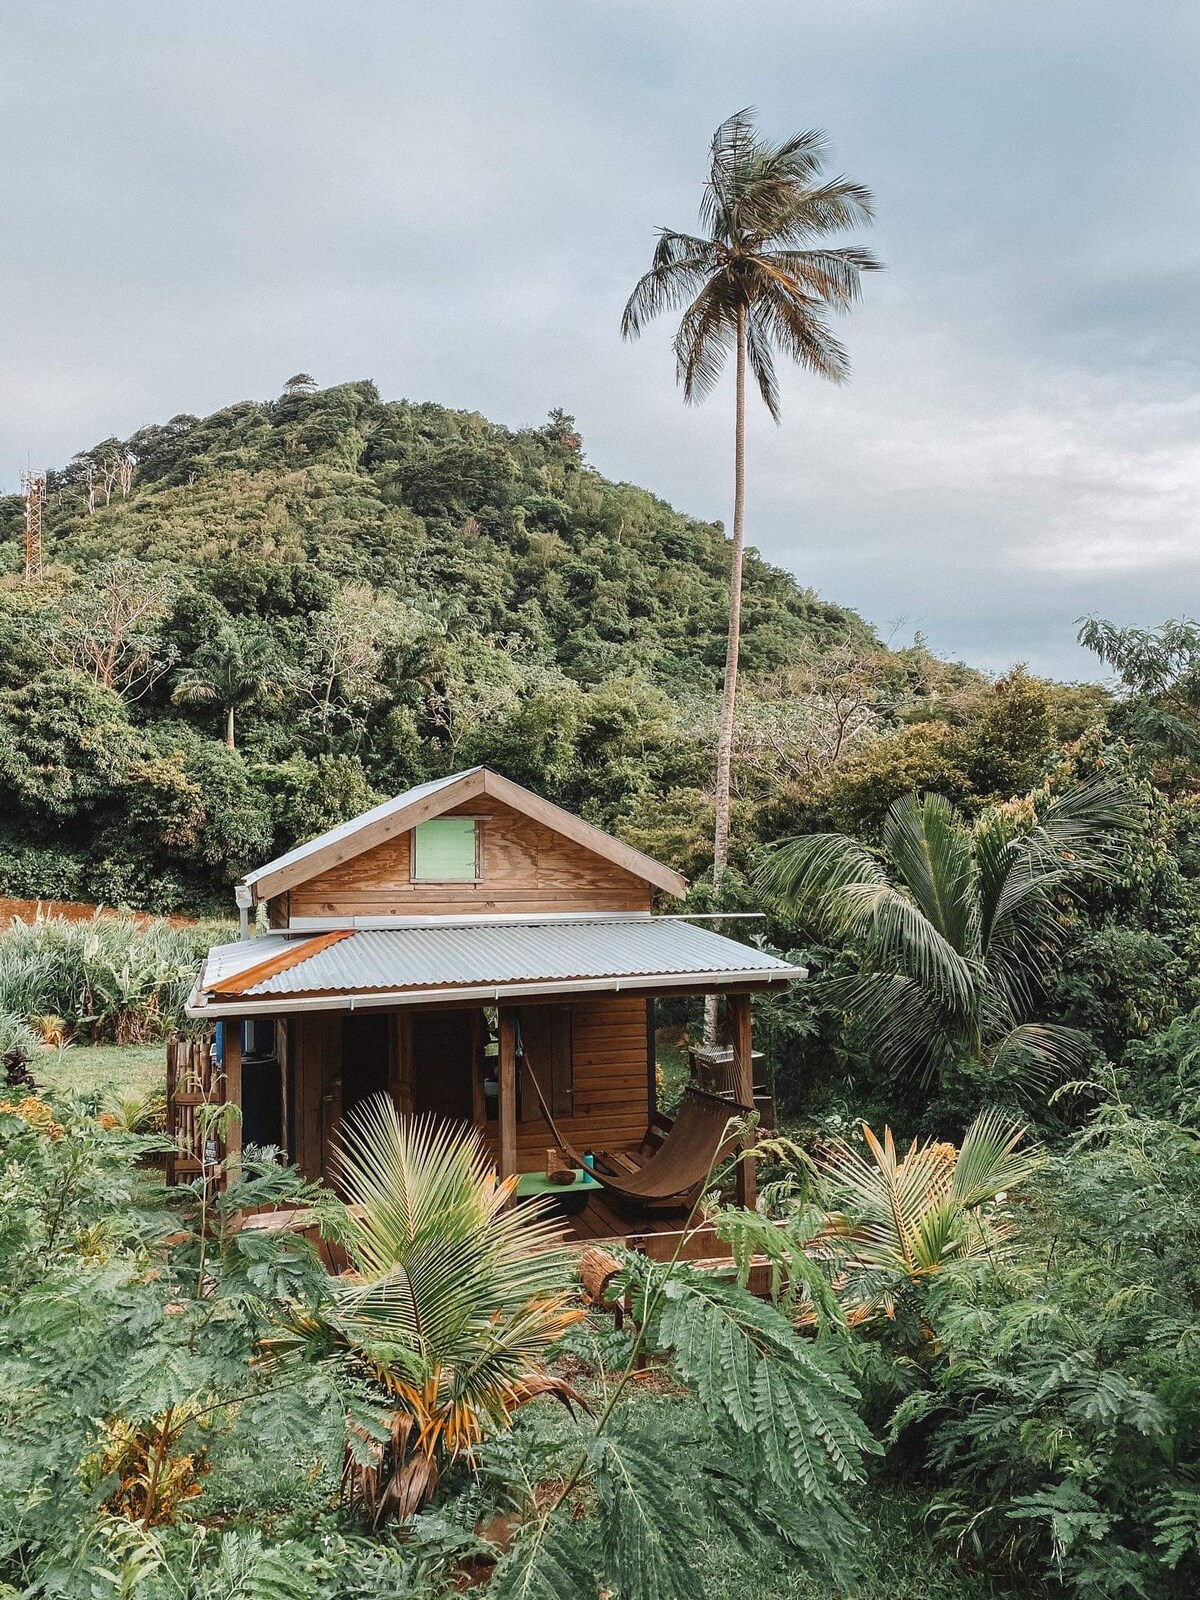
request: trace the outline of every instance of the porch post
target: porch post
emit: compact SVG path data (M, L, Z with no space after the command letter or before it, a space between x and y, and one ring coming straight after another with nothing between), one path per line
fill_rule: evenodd
M736 1097L744 1106L754 1108L751 1014L751 998L749 994L728 994L726 1000L733 1057L733 1085ZM753 1156L747 1155L739 1162L736 1182L738 1205L752 1210L756 1202L756 1172Z
M242 1034L243 1024L240 1019L227 1019L223 1030L224 1044L223 1072L224 1076L224 1100L236 1105L240 1114L243 1102L242 1083ZM224 1169L226 1181L240 1173L243 1138L241 1115L230 1120L225 1138Z
M498 1015L499 1086L499 1162L501 1179L513 1176L517 1170L517 1103L516 1060L516 1022L511 1010L500 1008Z

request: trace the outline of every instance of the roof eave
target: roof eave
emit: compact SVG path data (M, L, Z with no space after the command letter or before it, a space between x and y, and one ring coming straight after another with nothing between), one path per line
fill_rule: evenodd
M345 1011L439 1004L490 1004L585 994L647 993L683 989L699 993L730 989L769 989L806 979L807 968L790 966L770 969L754 968L738 971L643 974L501 984L448 985L404 990L373 990L238 996L217 991L202 992L198 983L184 1008L192 1019L275 1015L309 1011Z

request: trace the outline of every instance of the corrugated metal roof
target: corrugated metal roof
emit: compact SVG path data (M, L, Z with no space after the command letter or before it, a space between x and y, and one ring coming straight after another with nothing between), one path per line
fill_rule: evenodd
M694 976L699 980L736 974L778 978L798 975L799 970L762 951L686 921L641 918L628 920L566 921L363 929L245 990L245 998L478 987L591 980ZM298 943L270 937L217 948L210 955L202 987L210 992L238 973Z
M250 884L300 862L316 852L351 836L372 823L382 820L479 770L476 766L443 778L431 780L383 802L360 815L299 846L259 868L245 874L241 881Z
M208 952L203 974L203 986L207 989L219 988L245 970L284 952L293 942L277 932L254 938L211 947Z

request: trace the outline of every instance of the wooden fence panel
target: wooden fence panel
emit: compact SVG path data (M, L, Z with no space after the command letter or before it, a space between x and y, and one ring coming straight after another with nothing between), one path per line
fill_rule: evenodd
M166 1182L170 1185L189 1182L202 1172L219 1164L224 1154L214 1131L209 1134L207 1151L201 1106L222 1104L225 1097L223 1080L216 1060L215 1035L191 1038L172 1033L167 1043L167 1132L173 1147L167 1161Z

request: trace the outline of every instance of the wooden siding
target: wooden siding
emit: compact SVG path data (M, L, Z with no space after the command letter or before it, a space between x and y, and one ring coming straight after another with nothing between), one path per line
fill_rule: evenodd
M310 1179L329 1178L328 1149L329 1139L340 1121L342 1054L342 1013L331 1012L297 1015L289 1020L288 1047L292 1087L295 1104L295 1146L292 1159Z
M557 1119L564 1134L580 1151L637 1145L646 1133L651 1113L646 1000L627 996L607 996L571 1004L573 1115ZM341 1012L300 1014L289 1019L287 1034L295 1123L294 1159L308 1177L331 1177L327 1150L341 1118L343 1057ZM407 1008L391 1015L397 1035L392 1062L392 1092L402 1112L424 1099L417 1088L423 1065L412 1045L412 1018L422 1011ZM553 1137L540 1117L516 1124L516 1169L523 1171L542 1170ZM477 1119L486 1147L499 1160L499 1123ZM425 1014L438 1017L436 1008Z
M564 1134L580 1151L637 1145L645 1135L650 1120L649 1073L647 1054L647 1001L642 999L614 995L572 1004L573 1116L555 1119ZM516 1134L518 1171L543 1170L546 1150L554 1139L542 1118L518 1122ZM483 1129L485 1141L498 1154L498 1126L492 1121Z
M482 882L477 883L414 883L411 879L411 832L402 833L290 890L290 916L370 916L569 912L640 912L650 910L651 885L564 836L494 799L482 796L445 814L481 817Z

